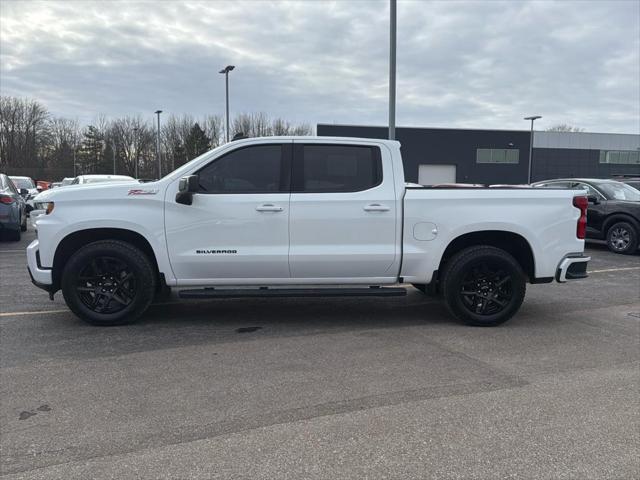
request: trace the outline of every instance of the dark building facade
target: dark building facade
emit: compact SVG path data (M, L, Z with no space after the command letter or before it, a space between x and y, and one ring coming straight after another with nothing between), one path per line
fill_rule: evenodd
M530 131L520 130L500 130L421 128L401 128L396 128L396 138L401 144L406 180L423 184L446 183L519 184L527 182L529 162ZM532 181L563 177L589 177L606 178L621 174L640 174L640 135L563 132L534 132L532 163ZM316 133L320 136L339 136L369 138L387 138L388 131L387 127L318 124Z

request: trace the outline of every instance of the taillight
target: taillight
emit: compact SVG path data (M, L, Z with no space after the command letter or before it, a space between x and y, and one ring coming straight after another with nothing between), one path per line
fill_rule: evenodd
M573 204L576 208L580 209L580 216L578 220L577 227L577 238L581 239L585 239L586 234L587 218L588 198L585 196L577 196L573 198Z
M6 204L10 204L14 203L15 200L11 196L7 195L0 195L0 203Z

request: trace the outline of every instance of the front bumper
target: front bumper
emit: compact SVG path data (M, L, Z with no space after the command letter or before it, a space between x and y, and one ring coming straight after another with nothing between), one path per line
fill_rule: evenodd
M591 259L590 257L579 254L580 255L571 255L564 258L559 265L556 272L556 280L562 284L568 280L579 279L588 277L587 268L588 263Z
M39 256L39 242L36 238L27 248L27 255L28 269L33 283L37 286L49 292L53 288L52 273L51 269L44 268L40 265Z

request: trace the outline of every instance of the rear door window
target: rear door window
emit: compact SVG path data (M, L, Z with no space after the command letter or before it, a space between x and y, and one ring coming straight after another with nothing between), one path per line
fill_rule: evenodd
M305 193L359 192L373 188L382 182L382 166L380 148L367 146L307 144L305 145L297 145L293 171L293 192Z

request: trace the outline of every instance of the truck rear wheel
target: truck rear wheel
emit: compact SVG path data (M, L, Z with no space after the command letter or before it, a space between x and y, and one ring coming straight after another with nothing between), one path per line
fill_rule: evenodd
M449 260L444 270L442 282L443 296L448 307L453 315L467 324L475 326L496 326L510 319L519 309L524 299L526 288L525 276L518 262L508 253L498 248L487 246L476 246L460 251Z
M122 325L133 322L147 309L154 297L156 278L154 268L145 254L135 247L125 242L113 240L93 242L81 248L66 262L62 276L62 291L66 304L79 318L91 324L102 326Z

